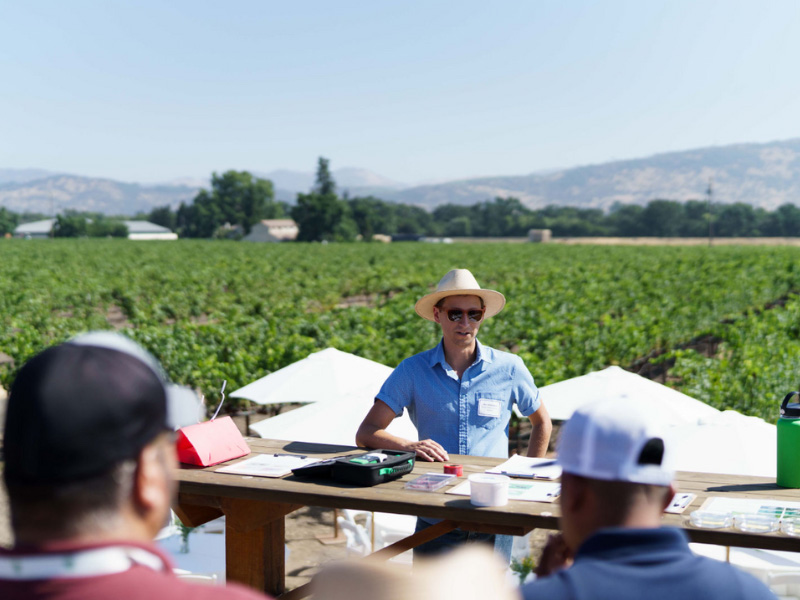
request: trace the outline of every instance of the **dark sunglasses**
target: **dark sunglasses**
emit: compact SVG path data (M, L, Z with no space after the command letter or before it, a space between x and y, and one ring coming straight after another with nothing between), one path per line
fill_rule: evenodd
M479 322L483 317L485 309L471 309L466 311L468 319L473 322ZM448 309L446 311L448 319L453 322L461 321L465 310L459 309Z

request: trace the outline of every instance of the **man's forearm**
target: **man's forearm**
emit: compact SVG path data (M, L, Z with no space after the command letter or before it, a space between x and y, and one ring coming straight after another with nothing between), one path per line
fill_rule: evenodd
M552 424L548 418L547 420L533 425L528 448L527 456L532 457L544 457L547 451L552 431Z
M412 441L390 434L384 429L377 428L363 422L356 435L357 446L375 449L384 449L408 451L415 452L417 458L427 461L444 461L449 460L449 456L442 446L433 440Z
M383 448L381 449L410 450L411 441L391 434L384 429L379 429L369 428L362 426L358 431L356 437L356 442L358 446L374 449Z

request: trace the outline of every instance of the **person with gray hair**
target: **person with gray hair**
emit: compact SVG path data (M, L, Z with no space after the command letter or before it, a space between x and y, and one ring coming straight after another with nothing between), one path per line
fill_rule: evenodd
M694 555L689 548L687 535L681 529L661 526L661 518L675 491L673 487L672 450L658 424L639 403L626 399L599 401L577 410L562 428L557 447L558 460L563 470L561 481L561 533L551 538L544 550L537 571L537 579L521 588L525 600L638 600L645 597L649 600L673 600L683 598L742 600L775 599L769 589L754 577L729 564Z
M0 550L0 597L4 600L78 599L85 600L151 600L158 598L205 600L264 600L264 596L241 586L215 587L182 582L174 575L170 561L151 541L167 520L176 489L172 474L177 465L174 429L179 425L197 421L198 401L192 390L169 384L156 360L128 338L110 333L89 333L39 353L22 366L11 387L4 428L4 479L8 494L15 545L9 550Z

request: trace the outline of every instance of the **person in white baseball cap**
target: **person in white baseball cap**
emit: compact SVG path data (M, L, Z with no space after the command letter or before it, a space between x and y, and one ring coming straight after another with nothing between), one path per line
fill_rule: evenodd
M498 291L482 288L468 269L453 269L440 280L436 290L420 298L414 307L418 315L439 325L442 337L438 346L403 360L385 382L357 432L356 443L364 447L415 451L418 459L428 461L449 461L449 453L508 458L508 426L514 403L533 425L528 451L528 456L543 456L547 449L552 428L551 421L532 376L519 356L482 345L476 337L483 321L498 314L505 306L505 297ZM477 540L495 543L495 536L457 530L415 549L415 555L438 553L462 542ZM385 430L395 417L401 415L406 409L418 431L419 441L413 441L392 435ZM504 555L509 556L511 538L497 535L497 550ZM427 527L435 521L420 518L417 530Z
M733 599L759 600L774 597L767 587L756 579L729 564L694 555L688 545L688 537L681 529L661 526L662 514L674 495L672 458L673 450L666 441L666 436L655 416L647 412L645 405L630 399L603 399L578 409L562 428L557 447L558 463L562 466L561 491L561 533L549 540L537 567L537 579L521 588L525 599L637 600L645 596L650 600L672 600L676 598Z

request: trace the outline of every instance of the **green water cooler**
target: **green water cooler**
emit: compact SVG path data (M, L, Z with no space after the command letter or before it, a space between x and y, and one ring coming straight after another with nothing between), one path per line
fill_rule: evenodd
M800 391L795 391L786 395L782 402L780 410L780 417L777 423L777 485L789 488L800 488L800 402L789 402L793 399L800 400Z

